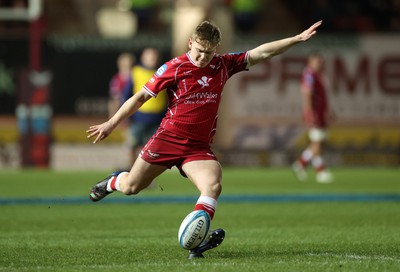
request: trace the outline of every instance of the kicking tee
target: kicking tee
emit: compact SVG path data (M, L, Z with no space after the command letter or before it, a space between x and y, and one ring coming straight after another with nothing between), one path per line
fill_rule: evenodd
M234 74L247 69L248 59L248 52L241 52L222 55L215 54L213 58L206 67L200 68L194 65L188 53L175 58L163 64L145 85L144 88L151 96L156 97L162 90L166 89L168 97L168 109L166 115L159 126L182 137L198 141L211 143L216 130L218 115L218 110L224 86L228 79Z

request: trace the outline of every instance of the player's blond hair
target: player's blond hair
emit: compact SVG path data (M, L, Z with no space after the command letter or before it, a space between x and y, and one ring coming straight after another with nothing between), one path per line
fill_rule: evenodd
M192 40L197 42L208 48L213 48L219 45L221 41L221 32L218 26L217 27L214 23L207 21L202 21L196 28L191 37Z

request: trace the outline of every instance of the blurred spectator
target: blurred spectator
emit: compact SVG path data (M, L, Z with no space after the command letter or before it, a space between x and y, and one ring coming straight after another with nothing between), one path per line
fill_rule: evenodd
M109 91L108 111L109 117L113 116L119 108L122 103L123 99L123 92L130 80L131 73L131 69L135 62L135 59L133 55L129 53L121 53L117 59L117 65L118 71L112 78L110 82Z
M323 70L324 61L322 57L319 53L311 53L308 58L307 64L302 74L301 83L302 102L304 121L308 129L308 136L310 143L304 150L301 155L292 166L297 178L302 181L307 180L307 173L306 169L310 163L316 172L316 180L320 183L328 183L332 181L332 174L327 170L323 156L323 144L327 137L327 129L329 121L329 117L332 115L329 109L327 92L326 91L326 84L324 79Z
M156 131L163 117L164 117L167 105L167 96L166 92L161 92L156 98L149 100L129 119L130 123L129 135L131 150L131 163L133 163L144 145ZM155 73L158 65L160 56L158 50L151 48L145 48L142 53L140 59L140 63L132 67L130 81L125 87L123 94L123 103L130 98L146 84Z

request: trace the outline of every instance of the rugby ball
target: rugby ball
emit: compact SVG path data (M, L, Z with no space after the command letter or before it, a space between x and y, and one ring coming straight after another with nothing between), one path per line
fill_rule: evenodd
M211 221L210 217L208 213L202 210L197 210L188 214L182 222L179 229L178 235L178 239L181 247L188 250L195 248L203 242L209 233Z

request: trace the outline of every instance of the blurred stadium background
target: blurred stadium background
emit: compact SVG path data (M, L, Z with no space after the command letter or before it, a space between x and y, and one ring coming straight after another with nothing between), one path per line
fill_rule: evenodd
M107 119L108 82L117 69L115 63L118 53L129 51L138 57L143 47L152 46L161 50L163 62L187 50L187 39L194 26L203 19L214 20L222 28L224 40L220 52L247 50L263 42L296 34L315 21L322 19L324 23L317 37L262 65L254 67L251 73L241 73L233 77L225 89L215 147L222 164L237 166L287 166L292 162L306 142L300 111L299 77L308 52L318 50L325 54L330 103L338 116L331 128L326 157L331 166L382 166L399 167L400 160L400 0L342 0L338 1L316 0L289 1L271 0L265 1L207 0L83 0L0 0L0 169L47 168L58 170L79 169L108 169L127 166L129 155L123 131L119 130L103 143L94 147L86 138L85 130L90 125Z

